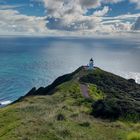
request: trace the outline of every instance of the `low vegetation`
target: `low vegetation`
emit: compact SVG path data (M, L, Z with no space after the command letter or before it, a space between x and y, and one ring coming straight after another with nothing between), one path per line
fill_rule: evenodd
M101 88L97 83L90 81L86 81L88 74L93 74L101 71L97 69L94 71L86 71L80 68L75 72L66 76L63 80L62 76L61 82L57 79L53 84L48 87L44 88L40 88L39 90L34 89L28 93L26 97L21 98L13 104L6 107L0 109L0 140L58 140L139 140L140 128L140 124L137 120L138 120L137 115L135 121L128 121L131 120L126 118L134 119L134 116L131 116L131 114L126 114L129 116L116 116L120 118L118 119L110 119L110 116L114 116L117 115L118 110L117 109L120 104L116 104L118 98L117 98L116 94L107 93L107 92L103 87ZM83 97L81 92L80 85L82 83L87 84L89 93L91 98L87 99ZM134 95L133 93L129 98L135 102L136 102L137 95L133 99ZM138 86L137 84L134 90L138 92ZM99 107L103 102L106 107ZM135 82L131 80L129 81L132 85ZM133 108L136 104L131 104ZM128 93L126 94L127 98L128 98ZM104 119L100 119L101 116ZM109 116L105 115L109 114Z
M140 140L140 133L138 132L134 132L130 133L127 137L127 140Z
M123 78L110 73L104 71L98 68L93 72L85 75L80 78L80 82L89 84L93 84L97 86L92 86L92 91L94 91L94 93L96 93L97 89L100 94L97 95L95 94L93 95L97 97L99 96L99 98L101 100L97 100L92 106L94 111L91 113L97 117L114 119L118 119L120 117L124 117L125 119L129 119L133 121L139 121L140 119L140 85L134 82L136 81L132 79L127 80ZM104 95L105 96L101 99L102 95ZM98 95L101 95L101 98L100 96Z

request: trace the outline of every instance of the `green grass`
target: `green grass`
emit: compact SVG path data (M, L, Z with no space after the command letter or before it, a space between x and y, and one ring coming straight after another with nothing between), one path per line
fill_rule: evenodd
M128 133L127 140L140 140L140 131L139 133L137 132L133 132L129 134Z
M56 93L50 96L40 96L28 97L24 99L24 100L13 105L8 106L4 108L0 109L0 140L9 140L7 139L14 140L134 140L129 138L132 131L140 130L140 125L138 122L137 124L118 121L112 122L105 120L96 119L89 114L91 107L92 102L83 98L81 93L79 84L75 81L71 81L63 84L57 87ZM103 97L102 93L98 92L98 94L93 97L95 99L101 98ZM96 87L90 88L89 86L89 90L91 90L91 94L93 91L97 91ZM60 114L64 116L64 119L57 119Z
M102 99L106 96L104 94L101 90L97 89L97 86L93 84L88 84L89 92L91 98L96 101L97 100Z

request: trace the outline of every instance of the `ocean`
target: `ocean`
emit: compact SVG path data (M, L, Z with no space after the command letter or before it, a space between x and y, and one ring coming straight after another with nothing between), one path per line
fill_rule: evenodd
M15 100L24 95L33 87L47 86L49 84L59 76L73 71L82 65L87 65L90 58L93 57L95 65L103 69L114 73L122 76L126 78L134 78L140 84L140 40L133 38L118 38L112 37L112 38L98 37L94 38L60 37L12 37L0 37L0 104L7 104Z

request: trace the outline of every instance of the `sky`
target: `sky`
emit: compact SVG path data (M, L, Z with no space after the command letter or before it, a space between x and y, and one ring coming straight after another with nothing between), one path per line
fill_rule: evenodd
M69 35L87 35L104 34L127 33L135 33L140 32L140 0L0 0L0 35L53 35L57 36L62 35L68 36Z

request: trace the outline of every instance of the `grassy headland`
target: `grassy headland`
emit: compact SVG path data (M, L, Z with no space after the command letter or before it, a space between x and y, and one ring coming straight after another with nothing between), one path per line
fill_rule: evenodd
M73 73L60 77L49 86L45 88L41 88L37 90L34 89L27 94L27 96L23 97L13 104L6 107L0 109L0 140L65 140L140 140L140 135L139 110L140 105L139 100L140 90L140 86L132 80L127 80L107 72L101 70L97 68L93 71L89 71L81 67ZM81 83L87 85L90 97L89 99L83 97L80 87ZM121 113L118 116L114 116L114 109L118 113ZM124 113L124 107L130 109ZM129 101L131 105L131 108L128 103ZM125 87L126 85L130 85L126 88ZM106 115L109 113L111 115ZM119 100L119 104L117 104ZM124 103L122 106L122 102Z

